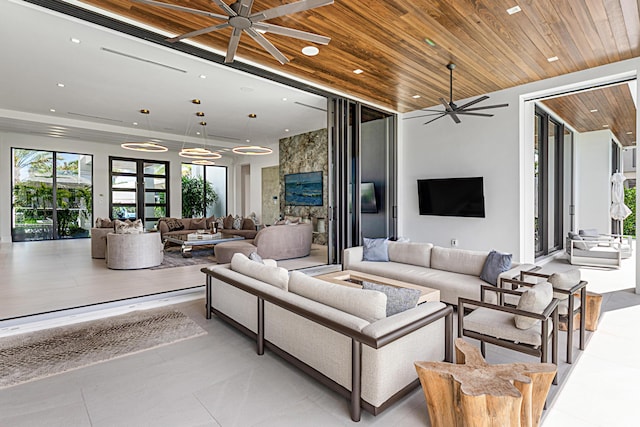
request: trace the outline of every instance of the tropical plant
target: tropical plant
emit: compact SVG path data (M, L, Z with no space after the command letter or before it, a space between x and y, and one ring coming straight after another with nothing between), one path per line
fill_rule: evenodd
M206 207L212 205L218 200L218 196L210 182L206 181L200 176L195 176L182 175L182 214L183 218L200 217L204 216Z
M636 235L636 188L634 187L632 188L625 188L624 193L624 204L633 212L623 221L623 235L629 235L635 237Z

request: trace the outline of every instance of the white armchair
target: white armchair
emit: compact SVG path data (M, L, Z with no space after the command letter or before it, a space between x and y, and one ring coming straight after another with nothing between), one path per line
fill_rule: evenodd
M109 233L107 236L107 256L106 260L108 268L113 269L139 269L153 267L161 264L164 256L163 245L161 241L159 232L148 232L150 233L128 234L121 234Z

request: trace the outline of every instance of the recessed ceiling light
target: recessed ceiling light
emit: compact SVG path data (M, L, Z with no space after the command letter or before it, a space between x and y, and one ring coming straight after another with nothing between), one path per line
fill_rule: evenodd
M603 128L606 128L610 126L607 124L602 125Z
M201 134L198 130L196 133L196 135L200 135Z
M590 112L593 113L598 112L598 109L591 109Z
M199 99L192 99L191 101L192 103L197 105L201 104L201 100Z
M57 83L57 86L61 88L65 87L65 84L61 83Z
M508 14L511 15L512 15L521 11L522 9L518 6L517 5L508 9L507 10Z
M291 130L287 129L284 129L285 132L289 132Z
M71 38L70 40L72 43L79 44L81 43L81 40L77 38Z
M301 51L304 55L309 56L315 56L319 53L319 49L317 47L313 46L304 46Z
M413 95L412 98L417 99L418 99L422 96L415 94L417 95Z
M248 143L249 143L252 141L249 139L244 140Z
M198 76L200 77L198 78L205 79L207 78L207 76L202 74Z
M430 38L426 38L425 36L424 40L429 46L434 47L436 46L436 43L432 40Z
M360 69L356 69L352 71L354 72L352 73L358 74L362 74L364 71Z
M48 111L52 112L56 112L56 110L52 108Z
M625 133L628 135L630 135L634 133L630 131Z
M134 122L132 123L134 126L138 126L138 122Z
M558 61L559 58L556 56L551 57L547 58L548 63L549 62L553 62Z
M282 101L287 101L288 100L285 96L284 98L283 96Z

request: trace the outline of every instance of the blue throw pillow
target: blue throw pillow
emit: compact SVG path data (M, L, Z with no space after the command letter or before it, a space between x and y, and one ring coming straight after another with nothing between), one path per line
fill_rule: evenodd
M388 252L388 240L385 238L371 239L367 238L363 238L363 261L372 261L387 262L389 261Z
M387 296L386 313L387 317L407 310L416 307L418 301L421 294L420 290L408 288L401 288L363 281L363 289L373 290L385 293Z
M497 280L499 275L504 272L509 270L511 268L512 260L512 254L501 253L494 250L492 250L487 257L480 276L482 280L492 285L497 286Z

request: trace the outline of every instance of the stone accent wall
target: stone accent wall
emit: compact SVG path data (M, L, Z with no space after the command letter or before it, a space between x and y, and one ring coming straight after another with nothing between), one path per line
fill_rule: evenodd
M280 193L279 170L279 166L263 167L262 170L262 224L274 224L280 215ZM274 196L278 198L277 200L273 200Z
M279 158L280 166L279 170L280 190L280 211L283 215L298 216L310 220L314 226L314 235L313 242L319 244L327 244L327 233L316 233L317 227L317 218L328 218L328 185L327 181L328 167L328 133L326 128L314 131L281 139L279 143ZM284 175L293 173L310 172L323 171L323 206L289 206L285 205L284 186Z

